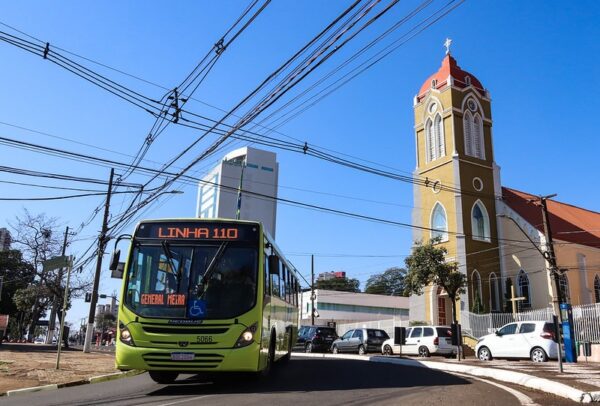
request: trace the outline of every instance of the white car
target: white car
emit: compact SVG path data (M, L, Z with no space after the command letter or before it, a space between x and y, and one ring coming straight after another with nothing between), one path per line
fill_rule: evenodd
M558 358L558 346L555 335L554 324L546 321L521 321L507 324L500 328L496 333L487 335L480 338L475 348L475 352L478 358L483 361L491 360L493 357L500 358L529 358L535 362L544 362L551 358Z
M382 346L382 355L389 355L398 354L409 355L418 355L424 357L428 357L432 354L452 355L456 353L456 347L451 345L451 328L448 326L419 326L406 329L406 344L402 346L394 344L394 339L392 338L385 341Z

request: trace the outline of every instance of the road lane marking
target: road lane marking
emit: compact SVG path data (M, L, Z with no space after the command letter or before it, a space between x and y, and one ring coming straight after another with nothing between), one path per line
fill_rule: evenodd
M157 406L169 406L192 401L209 397L214 396L212 395L204 395L202 396L195 397L191 398L188 398L181 400L168 403L164 403Z
M495 386L508 392L517 398L521 405L526 406L541 406L536 403L529 397L523 393L518 391L514 389L498 383L477 377L465 374L454 372L449 372L449 373L465 378L469 378L480 381Z

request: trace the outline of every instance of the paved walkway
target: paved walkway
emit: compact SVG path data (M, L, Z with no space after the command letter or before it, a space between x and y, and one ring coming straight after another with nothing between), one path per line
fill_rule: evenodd
M440 357L432 357L426 360L462 364L490 368L516 371L562 383L583 391L600 391L600 363L563 363L563 373L559 373L559 368L558 361L553 360L543 363L537 363L527 360L496 360L484 362L470 357L459 362L455 359L447 359Z

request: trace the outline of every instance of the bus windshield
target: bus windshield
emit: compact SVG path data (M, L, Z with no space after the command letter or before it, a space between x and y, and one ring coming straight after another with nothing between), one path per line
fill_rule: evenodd
M125 305L138 315L145 317L201 319L223 319L236 317L250 310L256 305L257 288L258 251L256 247L237 242L212 242L199 245L164 243L135 244L127 273Z

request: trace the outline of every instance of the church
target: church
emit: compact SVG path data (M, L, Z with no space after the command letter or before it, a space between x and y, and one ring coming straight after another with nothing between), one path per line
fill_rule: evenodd
M490 93L478 78L461 68L450 53L447 39L446 52L439 69L424 81L413 101L416 157L413 220L415 241L439 238L439 244L447 249L447 260L457 262L459 271L467 276L467 292L459 297L458 318L463 325L468 322L462 315L468 312L484 313L510 311L512 304L510 299L516 297L518 311L546 308L552 306L554 286L544 254L547 246L539 197L530 193L502 186L499 167L494 157L492 109ZM555 255L560 273L560 293L573 306L600 302L600 213L547 198L546 202ZM451 303L443 289L436 286L428 286L422 295L410 297L410 318L414 321L424 321L434 325L447 325L452 322ZM534 176L533 172L523 176Z

